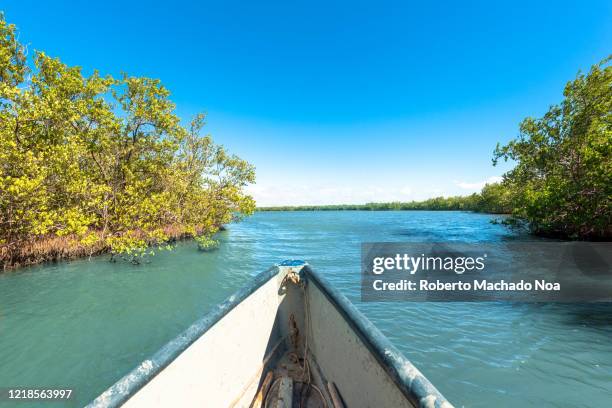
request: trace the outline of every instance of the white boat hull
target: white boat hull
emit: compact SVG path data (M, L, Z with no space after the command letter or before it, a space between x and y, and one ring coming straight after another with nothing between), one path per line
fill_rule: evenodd
M304 406L397 408L406 407L452 407L445 399L401 353L342 295L325 281L323 277L302 263L293 261L282 264L257 276L249 286L234 294L208 315L196 322L186 331L90 403L91 408L121 406L138 408L151 407L242 407L271 406L296 407L305 402ZM276 381L264 381L267 374ZM262 391L262 383L270 388ZM284 392L294 398L280 396Z

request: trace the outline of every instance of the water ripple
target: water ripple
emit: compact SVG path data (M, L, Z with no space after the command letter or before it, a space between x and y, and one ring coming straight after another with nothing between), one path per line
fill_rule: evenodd
M71 386L78 391L72 406L82 406L185 328L194 320L245 283L251 276L282 260L292 258L305 259L322 272L373 321L410 360L458 407L612 407L612 309L611 305L584 305L480 303L360 303L360 242L418 242L422 241L499 242L525 239L489 222L492 216L454 212L348 212L260 213L218 235L223 244L218 251L204 254L197 251L193 243L182 243L172 252L162 252L145 265L135 266L123 263L109 263L107 257L30 268L0 276L0 384L24 386Z

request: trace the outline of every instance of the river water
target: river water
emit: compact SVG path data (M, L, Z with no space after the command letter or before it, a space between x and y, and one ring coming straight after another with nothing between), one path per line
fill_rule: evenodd
M160 252L145 263L137 266L121 261L112 264L107 256L28 268L0 275L0 386L74 388L74 399L64 406L83 406L247 281L253 275L286 258L304 259L328 277L431 381L456 407L612 407L612 305L581 305L485 303L361 303L359 290L360 242L496 242L528 239L489 222L493 216L458 212L345 212L260 212L220 234L221 249L210 253L200 253L192 242L181 243L171 252ZM6 401L0 401L0 406L10 406Z

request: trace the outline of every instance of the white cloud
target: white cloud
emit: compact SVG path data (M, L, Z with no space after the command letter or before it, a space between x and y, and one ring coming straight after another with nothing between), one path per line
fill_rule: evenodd
M479 190L483 188L487 184L497 183L502 181L502 177L498 176L493 176L483 181L477 182L471 182L473 183L462 181L455 181L455 183L459 188L467 190Z

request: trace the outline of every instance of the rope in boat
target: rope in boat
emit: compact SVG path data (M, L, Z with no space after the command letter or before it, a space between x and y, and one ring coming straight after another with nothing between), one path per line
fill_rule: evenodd
M285 281L289 281L301 288L305 304L305 317L304 321L305 329L305 339L303 365L300 362L299 356L294 351L288 354L293 357L302 370L302 382L306 388L302 388L299 407L302 408L308 394L307 390L310 386L317 391L322 402L324 408L328 408L327 401L321 389L312 382L310 366L307 359L308 353L308 345L309 331L311 328L311 322L310 309L308 299L306 292L306 285L304 280L295 272L291 272L286 275L281 283L281 285L285 283ZM267 408L268 406L269 398L275 385L283 378L278 376L272 383L268 389L264 398L263 399L263 408Z
M328 408L327 402L324 396L322 391L316 385L312 383L311 378L311 373L310 366L307 359L308 351L308 346L309 332L312 328L312 324L308 297L306 291L306 286L303 280L300 285L302 291L305 304L305 332L304 363L303 376L307 369L308 379L306 385L306 390L310 387L314 388L319 394L325 408ZM305 399L304 397L308 393L304 393L300 399L300 404L299 408L302 408ZM299 359L298 362L299 365Z

